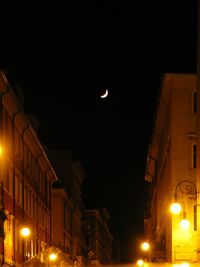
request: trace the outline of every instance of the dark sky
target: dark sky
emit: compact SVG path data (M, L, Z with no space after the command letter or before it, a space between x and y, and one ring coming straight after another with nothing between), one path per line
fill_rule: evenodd
M86 207L107 206L111 216L110 226L113 235L121 240L123 261L131 261L135 253L138 241L143 232L143 215L146 198L146 186L144 180L147 148L151 133L153 118L159 89L163 73L168 72L192 73L196 71L196 1L181 0L155 1L98 0L82 1L51 1L40 3L28 1L27 7L18 2L14 7L8 4L2 8L2 14L0 20L0 65L7 73L10 80L14 84L22 88L26 95L25 102L25 111L36 115L40 123L39 135L42 143L50 149L71 149L75 157L79 158L86 172L86 178L83 185L83 200ZM99 91L103 88L109 88L109 98L100 99Z

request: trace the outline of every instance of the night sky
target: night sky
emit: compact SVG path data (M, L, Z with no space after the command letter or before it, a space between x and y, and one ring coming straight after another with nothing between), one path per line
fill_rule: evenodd
M121 241L122 251L122 261L127 262L132 261L136 253L138 243L143 233L143 216L146 199L147 189L144 178L147 151L152 129L153 118L163 73L167 72L192 73L196 71L196 1L181 0L153 1L99 0L81 1L48 1L48 4L28 1L27 6L18 3L14 6L9 5L1 7L0 28L0 65L7 74L9 81L23 90L25 94L24 105L25 112L37 115L40 126L38 134L42 143L49 149L64 149L71 150L75 159L80 160L86 173L86 177L82 187L83 193L83 203L88 208L106 206L111 216L110 227L112 234ZM101 99L99 95L102 88L108 88L109 96L105 99Z

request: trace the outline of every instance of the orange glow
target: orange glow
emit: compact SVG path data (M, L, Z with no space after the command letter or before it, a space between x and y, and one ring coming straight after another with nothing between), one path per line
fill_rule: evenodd
M141 244L141 249L144 251L148 251L150 248L150 246L148 242L145 242Z
M181 219L180 225L182 229L188 229L190 225L190 223L187 219L183 219L182 221Z
M182 262L181 267L189 267L191 265L188 263L183 263Z
M30 235L30 229L26 227L23 227L21 230L21 235L24 237L26 237Z
M170 207L170 211L174 214L179 214L181 212L182 208L180 204L178 203L172 203Z
M49 256L49 260L51 261L55 261L57 258L57 254L53 253L52 252Z
M137 265L140 266L144 266L144 261L141 259L140 258L137 262Z
M182 263L178 264L173 264L172 267L190 267L190 264L188 263Z

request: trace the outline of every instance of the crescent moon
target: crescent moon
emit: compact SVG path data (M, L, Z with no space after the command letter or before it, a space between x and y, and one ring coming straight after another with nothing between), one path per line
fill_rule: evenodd
M107 88L104 94L99 97L103 98L106 98L108 95L108 91Z

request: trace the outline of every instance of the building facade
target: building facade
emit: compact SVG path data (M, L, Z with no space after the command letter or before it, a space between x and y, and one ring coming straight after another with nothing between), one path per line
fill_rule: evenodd
M112 244L113 238L111 234L108 226L108 222L110 217L108 212L106 208L98 208L100 209L88 210L84 210L83 213L83 224L86 225L85 229L87 230L86 235L87 239L88 255L89 265L101 265L112 264Z
M72 153L69 151L62 151L48 151L49 157L58 175L59 178L60 179L53 184L53 201L52 199L53 207L52 206L53 214L52 228L53 232L53 245L61 250L66 256L69 264L82 266L81 265L85 264L85 260L82 254L82 241L81 218L82 214L81 195L81 185L84 178L85 174L81 165L79 161L72 159Z
M28 267L35 266L41 267L50 266L70 266L77 267L87 265L93 263L106 264L112 262L112 238L108 226L109 215L106 209L83 211L81 200L81 185L85 175L84 171L79 161L72 159L72 154L68 151L49 151L43 147L39 140L33 124L33 119L25 114L17 90L11 87L4 74L0 71L0 260L1 266L20 266ZM28 229L31 234L24 236L21 235L21 230L26 227L26 234ZM88 227L92 230L88 232Z
M199 216L198 195L199 190L197 184L196 167L197 169L197 134L196 130L197 126L196 118L197 114L197 76L192 74L166 74L164 76L155 117L154 126L148 152L145 180L148 182L150 191L149 200L144 222L146 237L151 245L151 250L150 255L152 261L162 260L169 262L197 262L200 249L198 242L198 222L197 217ZM173 214L170 209L172 203L176 203L181 205L181 211Z
M0 262L10 266L19 266L31 259L36 258L41 261L44 250L51 245L51 182L57 179L56 175L36 134L27 116L24 114L22 106L19 101L4 74L1 71L0 76L0 216ZM20 234L20 229L25 226L31 230L30 236L23 238Z

